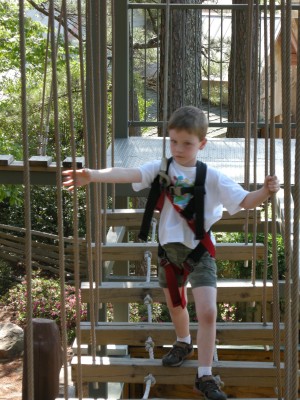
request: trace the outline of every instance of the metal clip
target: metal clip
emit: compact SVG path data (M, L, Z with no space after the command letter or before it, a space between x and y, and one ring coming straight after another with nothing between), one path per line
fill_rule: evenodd
M167 187L171 184L171 180L166 171L167 171L167 162L168 162L167 158L162 158L161 163L160 170L158 174L160 175L160 182L162 186Z
M178 186L169 186L168 191L169 189L170 194L173 196L181 196L182 194L182 187Z

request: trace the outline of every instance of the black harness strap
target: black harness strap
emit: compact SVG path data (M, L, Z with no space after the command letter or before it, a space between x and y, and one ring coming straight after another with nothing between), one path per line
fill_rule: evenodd
M147 200L140 230L138 237L143 241L147 241L149 231L154 211L154 210L158 209L160 211L163 205L164 195L164 190L166 189L165 184L163 180L158 174L152 183ZM172 157L168 159L166 171L162 172L168 173L169 166L172 160Z
M172 186L167 187L164 181L162 180L160 174L155 178L151 185L140 230L138 237L143 241L147 241L149 231L154 211L156 208L160 211L163 205L165 195L165 191L169 191L171 195L178 194L192 193L193 196L185 208L181 213L184 218L191 221L195 217L196 221L195 225L196 227L195 238L199 240L203 239L205 233L204 226L204 208L205 182L207 169L207 165L201 161L197 161L196 166L196 173L195 186L184 188L186 187L179 188ZM172 160L172 157L168 159L166 171L162 172L168 173L169 166ZM177 192L179 189L180 193Z
M206 164L200 161L197 161L196 166L196 176L194 188L194 195L190 201L185 208L181 213L183 217L189 220L193 219L195 216L195 239L199 240L203 239L205 233L204 226L204 206L205 184L207 168Z

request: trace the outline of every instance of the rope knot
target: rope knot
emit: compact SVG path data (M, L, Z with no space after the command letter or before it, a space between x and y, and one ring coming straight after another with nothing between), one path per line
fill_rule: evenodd
M149 258L151 261L152 257L152 253L149 251L145 251L144 255L144 259L147 261Z
M150 382L152 387L154 384L155 386L156 380L152 374L148 374L150 375L145 376L144 381L146 383Z
M152 349L154 348L155 344L152 338L151 337L147 337L149 338L145 341L145 348L147 352L148 350L148 352Z
M144 304L146 305L150 305L154 302L153 301L152 297L148 294L147 294L144 299Z

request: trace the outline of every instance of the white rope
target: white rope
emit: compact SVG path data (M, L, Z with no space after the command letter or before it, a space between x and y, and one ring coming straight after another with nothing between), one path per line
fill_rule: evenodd
M151 323L152 321L152 306L153 300L149 294L148 293L144 299L144 303L147 307L148 315L148 323Z
M151 264L152 254L149 250L144 253L144 260L145 260L147 264L147 268L146 281L148 284L151 280ZM148 399L150 391L151 386L155 384L155 379L150 373L149 375L145 377L144 381L146 382L146 386L143 398L141 399ZM152 297L148 294L147 294L144 299L144 303L147 307L148 323L152 323L152 307L153 301ZM154 342L152 338L150 337L149 336L145 343L145 347L146 351L148 351L150 359L154 359ZM153 239L153 231L152 233L152 241ZM153 219L152 222L153 224Z
M148 399L150 391L151 386L152 386L157 382L152 374L149 374L149 375L145 377L144 381L146 384L146 386L143 398L141 399Z
M155 344L152 338L150 337L152 336L149 336L145 343L145 348L147 352L148 350L149 356L150 359L154 359L154 348Z
M147 265L146 281L148 284L151 280L151 265L152 253L150 251L146 251L144 254L144 260L146 261Z
M156 234L157 220L156 218L152 218L152 235L151 240L153 244L155 241Z
M218 357L217 346L215 343L214 349L214 353L213 358L215 362L218 362L219 361Z

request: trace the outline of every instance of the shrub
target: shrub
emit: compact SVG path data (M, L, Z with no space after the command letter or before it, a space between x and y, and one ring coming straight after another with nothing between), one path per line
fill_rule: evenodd
M13 286L16 281L15 277L14 276L12 268L8 263L3 260L0 259L0 292L1 296L7 293L9 289Z
M32 280L32 296L33 318L47 318L55 321L61 329L61 306L60 285L59 281L52 279L47 279L39 277L34 277ZM11 288L3 300L15 311L18 323L22 326L24 326L26 322L27 286L25 280L23 282ZM70 285L65 285L65 291L64 295L65 299L66 318L67 324L67 330L69 343L75 338L76 316L76 303L75 288ZM81 320L86 320L87 314L86 306L81 305Z

